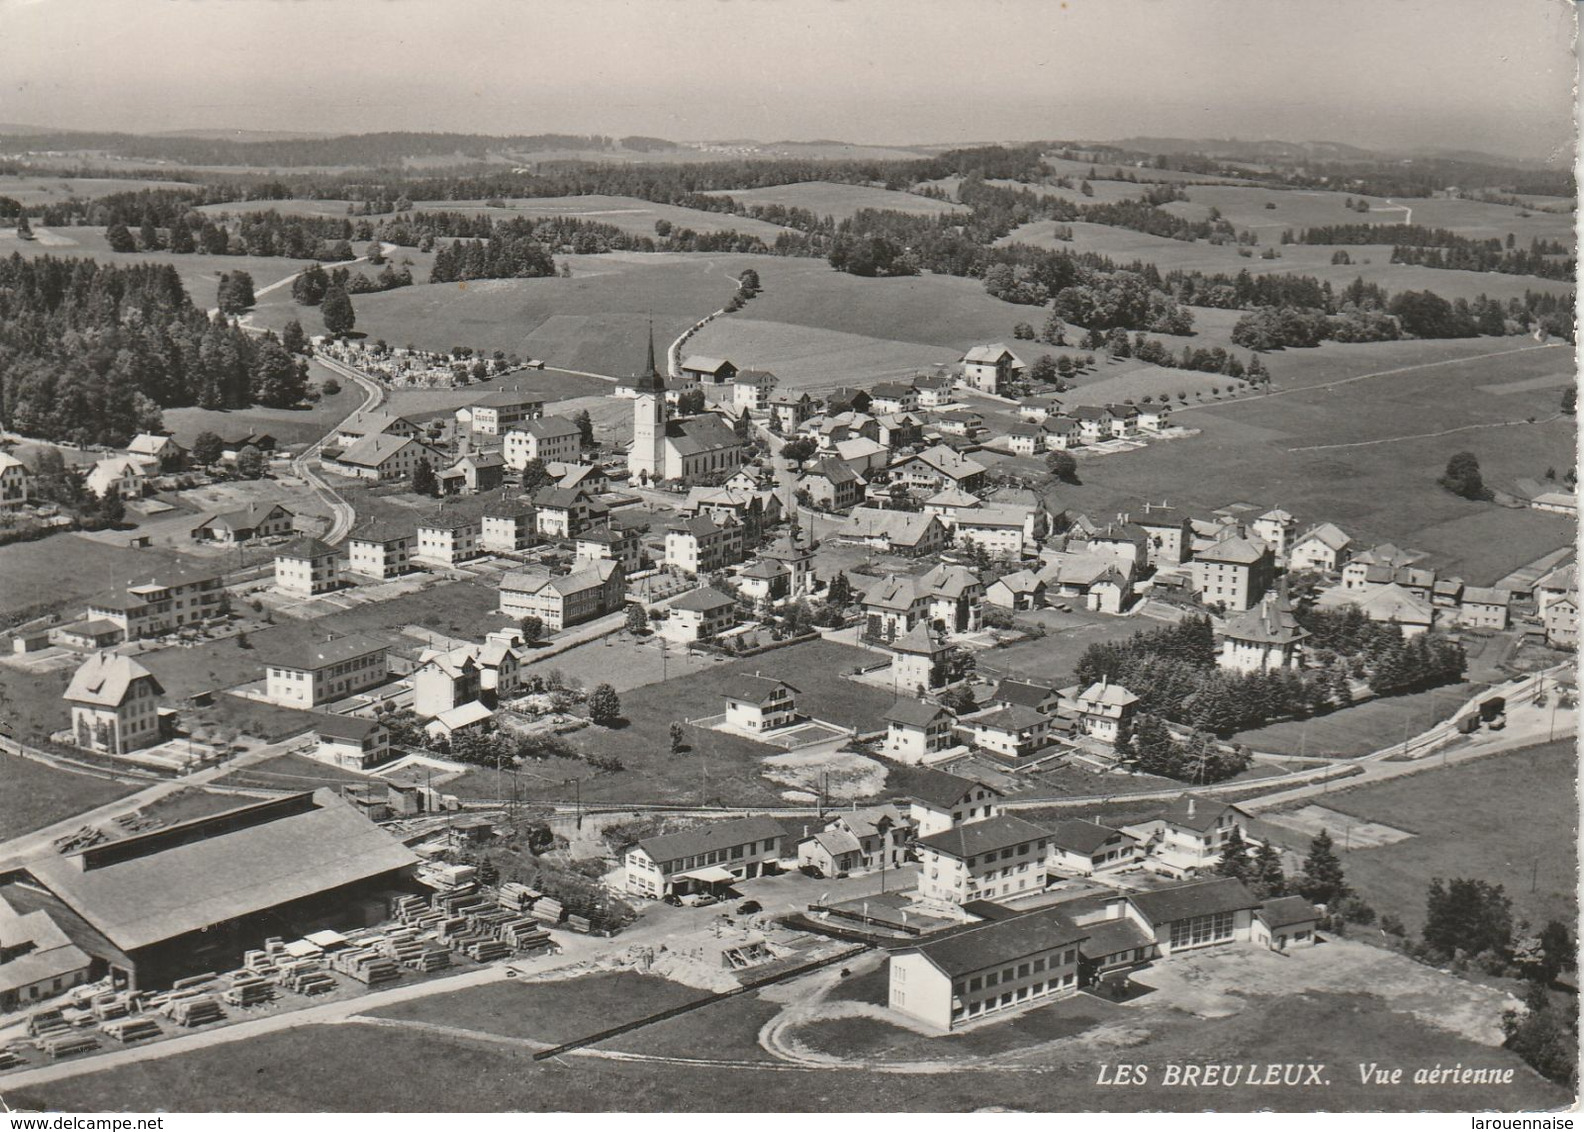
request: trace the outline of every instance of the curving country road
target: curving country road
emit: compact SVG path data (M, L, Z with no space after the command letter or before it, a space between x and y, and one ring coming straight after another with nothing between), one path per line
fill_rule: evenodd
M322 537L325 542L334 544L345 538L351 531L356 519L356 512L352 505L333 488L320 473L318 461L327 439L339 429L340 424L358 415L379 408L384 402L387 393L381 385L355 368L325 357L315 357L317 362L335 374L356 383L364 392L365 396L360 406L292 460L291 469L331 511L331 525Z

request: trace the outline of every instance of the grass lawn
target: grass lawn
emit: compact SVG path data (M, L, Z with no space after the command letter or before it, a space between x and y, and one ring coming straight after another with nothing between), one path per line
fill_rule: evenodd
M839 221L850 219L861 209L876 209L930 216L967 211L963 206L918 195L868 186L817 181L758 188L715 191L705 195L728 196L738 201L755 204L774 204L805 209L818 215L829 216Z
M1407 695L1377 699L1304 721L1288 721L1238 733L1235 740L1257 751L1284 754L1303 754L1319 757L1332 756L1348 758L1366 754L1392 744L1401 745L1405 731L1410 737L1449 717L1485 685L1466 683Z
M998 677L1011 676L1050 682L1062 687L1071 681L1074 668L1085 650L1092 644L1123 641L1140 631L1158 628L1162 623L1151 619L1132 617L1116 617L1079 611L1067 614L1052 610L1036 615L1047 626L1047 636L977 653L978 669L982 675Z
M0 751L0 780L5 786L0 792L0 840L6 840L41 828L131 794L142 788L141 784L127 784L61 769Z
M362 389L351 382L336 378L341 390L303 409L275 409L259 406L233 410L206 410L194 407L167 409L163 415L165 426L180 443L189 446L200 432L211 431L225 439L235 439L246 433L269 433L275 437L278 445L296 447L315 441L356 409L363 399ZM310 363L310 380L317 384L332 375L318 363Z
M485 633L513 624L512 618L497 614L498 594L494 588L477 582L456 582L439 584L386 601L358 604L346 610L315 618L312 624L320 630L341 634L391 632L410 624L419 625L434 632L478 642ZM423 643L415 638L401 637L400 642L407 647L417 647Z
M454 1036L353 1025L308 1027L70 1078L7 1095L13 1107L77 1111L348 1111L631 1111L979 1111L990 1103L1021 1111L1201 1111L1209 1103L1201 1090L1165 1087L1156 1072L1148 1085L1121 1089L1096 1084L1100 1064L1118 1060L1114 1049L1091 1049L1079 1041L1054 1047L1044 1072L1006 1072L978 1064L963 1072L907 1074L844 1070L785 1072L668 1062L622 1062L575 1055L533 1063L522 1050ZM1509 1054L1423 1025L1374 996L1317 993L1293 998L1252 1000L1243 1012L1221 1018L1165 1017L1126 1050L1130 1062L1327 1062L1327 1087L1226 1089L1213 1100L1218 1109L1518 1111L1569 1104L1565 1091L1540 1080ZM1413 1068L1443 1063L1517 1068L1511 1086L1365 1088L1351 1066L1373 1060ZM738 1010L763 1011L763 1003L745 995L683 1018L720 1019ZM710 1053L735 1059L740 1051L717 1045Z
M6 733L23 738L43 738L70 725L70 713L61 698L76 667L75 662L67 666L44 672L27 671L8 665L0 665L0 716L6 722Z
M841 674L873 658L874 653L821 639L748 658L721 664L621 693L624 723L612 728L588 727L567 737L579 752L619 757L625 765L624 771L590 776L587 766L559 761L524 765L520 781L526 797L566 798L570 790L561 781L570 775L583 778L582 797L598 801L696 801L702 795L713 801L748 804L781 801L776 787L760 777L760 760L782 750L718 730L686 727L687 752L671 756L668 733L670 723L719 715L725 708L719 692L726 677L737 672L784 679L799 689L804 710L826 721L869 730L894 701L890 692L844 679ZM494 772L479 770L445 789L496 797ZM610 646L611 665L619 664L623 643ZM554 656L541 664L546 670L558 667Z
M1433 877L1472 877L1503 885L1513 904L1515 919L1527 918L1537 927L1553 917L1572 924L1577 917L1577 857L1576 752L1572 742L1557 742L1329 794L1316 801L1330 809L1417 835L1391 845L1350 851L1341 857L1348 880L1375 909L1397 914L1415 937L1423 923L1426 888ZM1289 845L1300 852L1307 848L1308 838L1295 832Z
M728 273L731 261L751 259L783 263L774 257L614 253L606 255L557 257L571 264L572 278L488 280L451 284L424 284L356 297L357 331L394 345L445 351L461 343L488 352L497 350L545 360L554 367L626 378L642 367L649 320L653 319L657 349L661 350L697 320L724 305L735 291L738 268ZM313 333L313 321L288 303L259 309L255 323L275 328L295 316ZM564 397L590 392L586 386L563 383L556 374L545 374L546 392ZM497 386L498 382L477 389L479 396Z
M125 583L128 577L172 564L181 556L153 548L141 550L115 545L71 532L52 535L39 540L0 547L0 614L45 602L65 601L67 620L75 618L82 600Z
M403 1003L371 1012L372 1017L412 1020L558 1044L705 997L707 992L655 976L626 971L592 974L568 980L540 982L501 982Z

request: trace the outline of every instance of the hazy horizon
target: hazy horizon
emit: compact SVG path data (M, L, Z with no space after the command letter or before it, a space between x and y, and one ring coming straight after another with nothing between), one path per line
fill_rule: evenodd
M1134 136L1334 142L1387 151L1465 149L1530 159L1567 160L1573 146L1574 12L1567 0L1389 0L1272 4L1267 0L705 0L175 0L152 6L116 0L0 0L0 121L52 128L150 133L219 130L352 134L391 131L652 135L679 141L835 139L856 144L898 146L1052 139L1118 140Z

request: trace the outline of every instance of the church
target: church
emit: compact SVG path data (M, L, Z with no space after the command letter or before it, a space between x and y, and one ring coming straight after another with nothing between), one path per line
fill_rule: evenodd
M665 384L656 367L653 333L651 327L646 368L634 381L633 437L628 454L629 482L637 485L664 479L692 483L718 472L729 474L742 464L744 443L725 416L711 411L689 416L674 416L665 396Z

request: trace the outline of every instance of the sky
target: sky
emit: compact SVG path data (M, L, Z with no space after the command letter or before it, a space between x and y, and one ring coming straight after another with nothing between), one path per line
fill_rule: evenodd
M392 130L522 133L645 134L679 140L839 140L890 145L1056 138L1102 140L1136 135L1338 141L1374 148L1467 148L1541 159L1567 154L1573 134L1574 9L1563 0L0 0L0 122L140 132L225 128L349 133Z

